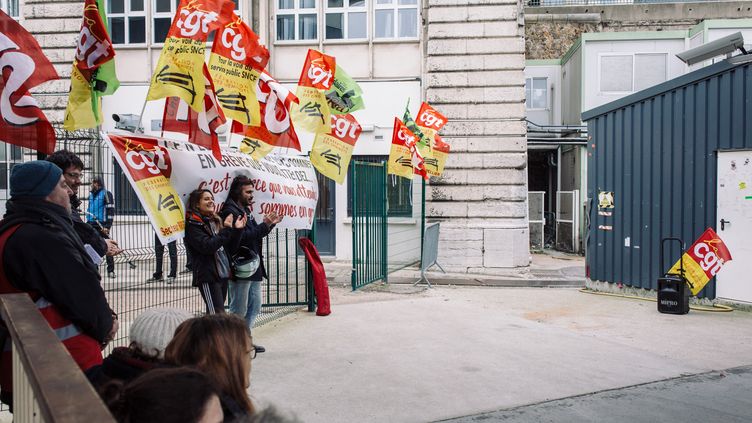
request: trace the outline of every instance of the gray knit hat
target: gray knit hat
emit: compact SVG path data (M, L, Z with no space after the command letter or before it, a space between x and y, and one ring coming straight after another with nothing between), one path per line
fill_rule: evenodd
M173 337L176 329L181 323L193 317L191 313L185 310L173 308L152 308L142 313L136 317L131 325L129 335L131 346L139 349L142 353L163 358L165 349Z

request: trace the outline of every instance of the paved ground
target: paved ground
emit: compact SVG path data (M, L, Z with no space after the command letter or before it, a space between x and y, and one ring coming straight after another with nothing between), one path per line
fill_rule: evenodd
M643 404L651 401L650 392L680 391L695 382L680 377L752 365L752 316L748 313L693 313L683 316L657 314L655 303L586 294L574 289L529 288L448 287L417 291L411 285L394 285L353 293L341 288L332 288L333 313L325 318L300 312L254 330L254 337L269 350L253 362L251 393L259 404L272 403L299 416L303 422L426 422L469 416L489 422L483 414L537 404L505 414L492 414L490 421L516 416L517 421L657 421ZM703 404L722 410L730 403L739 404L747 411L752 390L749 373L726 372L725 382ZM662 385L647 385L623 392L611 391L556 403L546 402L670 379ZM661 411L660 402L654 408L663 421L691 421L675 417L676 404ZM572 414L554 414L551 409L563 409L566 404ZM697 389L684 396L699 395L705 388ZM623 400L643 396L645 402ZM614 413L604 415L614 403ZM725 396L717 404L713 396Z

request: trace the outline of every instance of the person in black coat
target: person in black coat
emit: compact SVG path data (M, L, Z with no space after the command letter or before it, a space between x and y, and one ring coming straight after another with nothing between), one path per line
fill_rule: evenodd
M244 217L238 219L228 216L222 221L215 212L214 198L210 190L198 189L191 192L187 201L186 214L185 244L192 258L193 286L198 287L207 307L207 313L211 314L223 312L227 294L228 280L231 274L230 262L227 250L233 251L237 249L241 238L242 230L248 220Z
M231 312L244 318L250 329L252 330L254 322L260 311L262 299L261 286L263 278L268 278L264 264L262 252L263 238L283 219L274 212L267 214L261 223L256 223L249 209L253 195L252 181L246 175L239 175L233 179L228 197L219 214L221 219L231 216L235 219L243 217L247 219L247 224L243 230L240 245L248 248L258 256L260 262L257 271L247 280L242 281L233 279L229 280L230 300L229 308ZM264 352L265 348L255 343L256 352ZM236 251L230 251L231 255Z
M19 292L28 293L52 328L57 329L55 333L90 380L96 380L101 373L101 347L113 339L118 329L118 322L105 297L97 266L92 262L84 245L74 230L71 218L70 191L58 166L46 161L32 161L14 166L10 179L11 197L6 206L6 213L0 225L0 247L2 264L0 268L0 294ZM11 356L3 354L0 369L6 369L5 362ZM7 382L11 375L1 372L0 381ZM5 394L10 388L6 382L2 387Z

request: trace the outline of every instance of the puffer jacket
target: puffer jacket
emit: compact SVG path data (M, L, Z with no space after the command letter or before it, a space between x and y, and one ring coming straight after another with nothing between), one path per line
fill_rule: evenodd
M246 226L242 231L242 237L239 246L244 246L255 252L258 256L260 260L259 268L249 279L253 281L259 281L264 278L268 278L264 264L263 255L263 238L269 234L275 225L269 225L264 222L257 224L252 216L249 212L234 201L228 198L219 214L221 219L225 219L227 215L232 214L235 220L244 215L248 216L248 222ZM235 254L237 250L229 250L230 256Z
M189 211L186 219L185 244L191 256L193 276L193 286L199 287L203 282L213 284L225 282L228 278L220 277L217 266L218 255L237 250L243 230L232 228L222 228L217 234L211 227L211 219ZM229 264L229 256L227 258Z

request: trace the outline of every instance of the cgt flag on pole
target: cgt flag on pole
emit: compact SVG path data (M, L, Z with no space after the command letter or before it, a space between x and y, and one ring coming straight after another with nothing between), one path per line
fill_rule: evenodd
M316 135L310 154L311 163L323 175L335 181L339 184L343 183L348 170L355 144L362 131L361 126L351 114L344 115L331 115L331 131L327 134L320 133Z
M679 274L680 270L680 261L683 261L683 265L685 272L684 276L690 283L692 295L697 295L705 286L718 272L724 264L732 259L729 251L725 244L712 228L708 228L692 245L673 266L668 273Z
M205 46L210 32L221 27L234 19L234 2L230 0L181 0L176 14L168 33L147 94L147 101L173 96L179 97L188 103L193 110L200 113L203 109L205 87L203 70L205 66Z
M54 130L36 101L30 94L29 90L46 81L58 79L57 73L52 65L44 55L36 40L18 22L0 10L0 44L3 48L0 52L0 69L2 69L0 92L0 141L36 150L46 154L54 153L56 141Z
M331 112L324 92L332 87L335 79L336 61L334 57L326 55L313 49L309 49L299 80L296 94L300 102L292 109L292 116L296 126L301 129L313 133L328 133Z
M416 149L421 157L425 158L430 156L432 140L422 132L410 113L409 108L409 98L403 116L404 124L417 138ZM414 170L415 174L422 176L425 180L429 178L425 170L425 167L421 168L416 167Z
M258 126L260 122L260 111L256 91L260 72L265 68L269 58L269 52L259 41L258 37L245 22L233 13L233 20L218 30L217 38L214 42L209 62L209 70L215 85L219 88L216 94L220 105L226 116L246 126Z
M204 110L198 113L191 109L187 103L178 97L168 97L165 102L165 107L163 117L162 134L166 131L186 134L190 142L204 147L212 151L213 155L218 159L222 158L217 132L218 127L226 123L226 118L218 106L218 102L211 79L207 75L203 106Z
M260 126L245 126L234 120L231 133L243 136L239 149L243 153L250 155L255 159L261 159L276 147L285 148L291 148L300 151L301 147L290 116L290 109L294 103L298 102L297 97L264 70L260 75L256 91L260 107L261 121Z
M120 85L114 72L114 61L115 52L112 45L103 16L104 12L99 10L99 6L96 0L86 0L84 7L84 15L78 39L71 75L71 87L64 122L64 128L70 131L83 128L93 128L101 124L101 108L99 96L107 92L111 94ZM110 66L102 67L111 62Z
M391 148L390 153L387 170L388 174L392 174L406 178L411 179L416 171L413 169L420 170L425 173L425 168L423 159L418 150L416 145L418 141L417 136L410 131L399 118L395 117Z
M418 118L415 123L423 134L431 143L431 148L422 150L427 154L424 155L426 170L429 176L440 176L443 172L450 150L449 144L445 143L437 133L447 122L447 118L432 107L427 103L423 102L418 113Z

